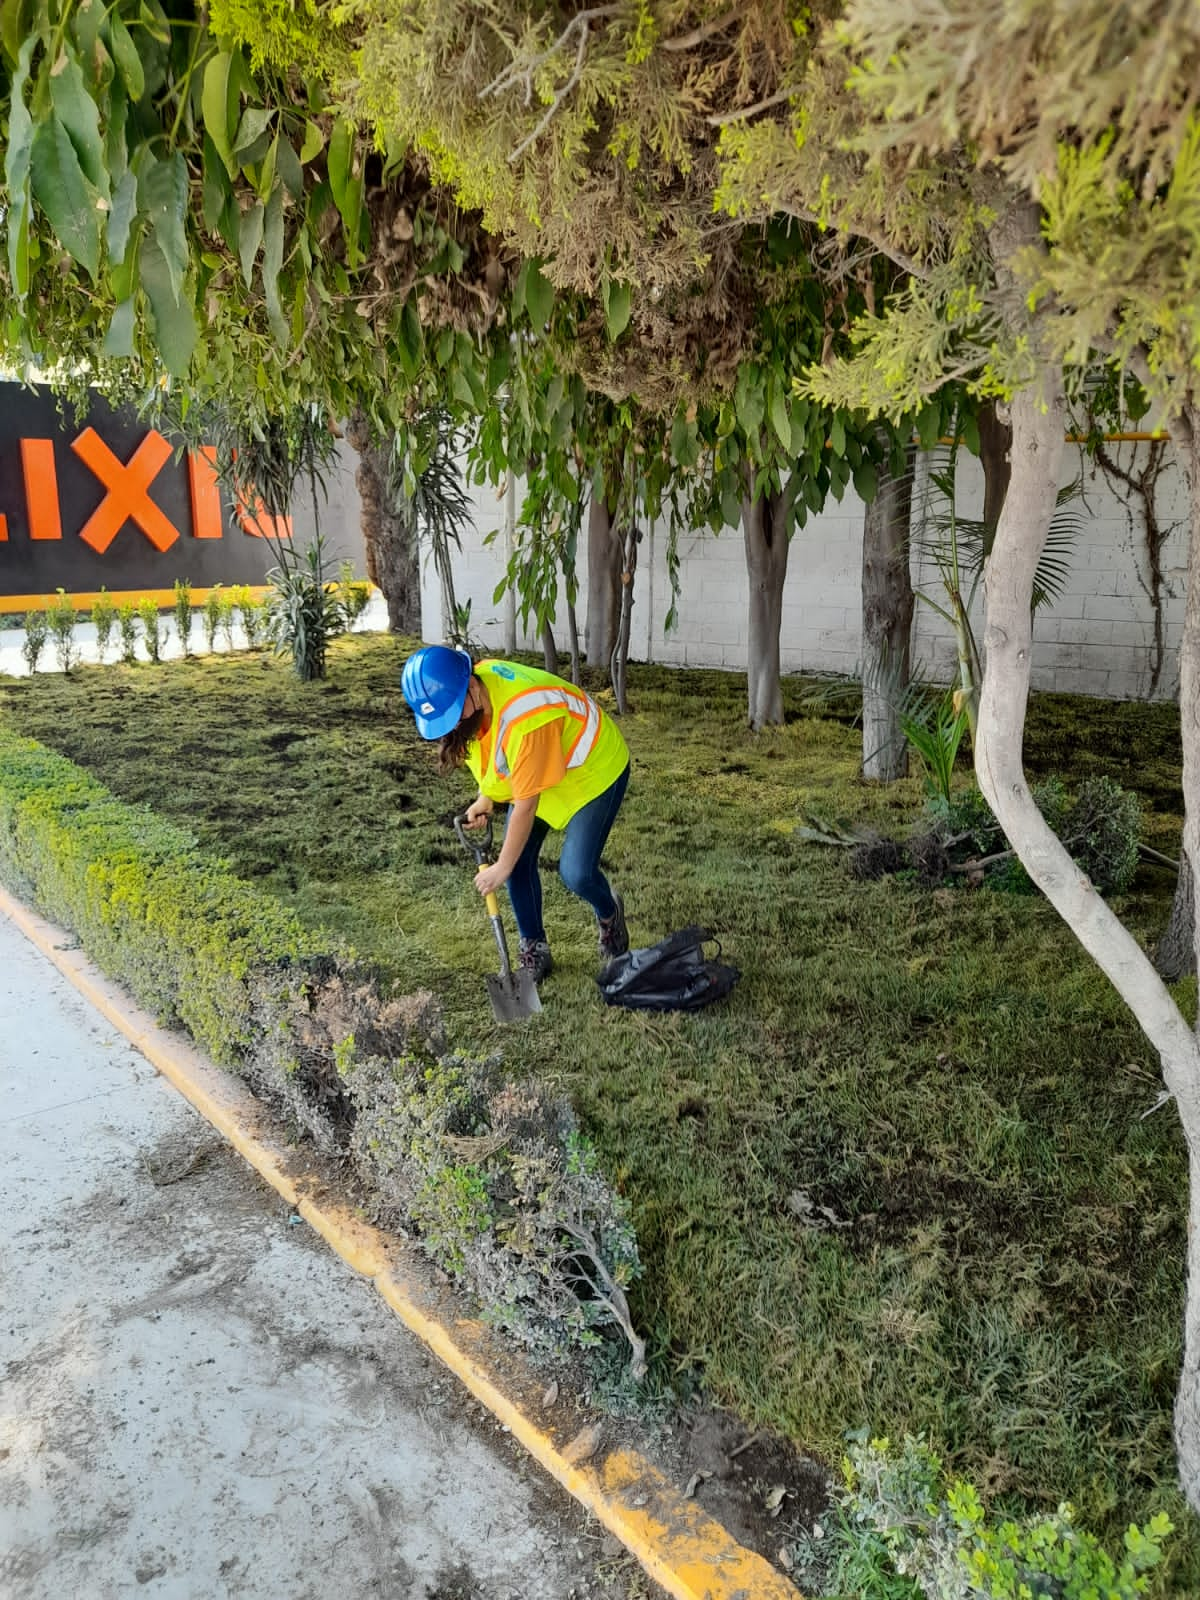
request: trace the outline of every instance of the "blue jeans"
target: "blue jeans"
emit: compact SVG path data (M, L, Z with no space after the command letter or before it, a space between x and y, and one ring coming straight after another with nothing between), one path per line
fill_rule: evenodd
M567 889L590 904L599 919L607 919L616 912L616 903L608 881L600 869L601 854L627 788L629 771L628 764L619 777L604 791L572 816L564 831L558 874ZM520 936L524 940L545 940L541 882L537 861L550 825L536 817L530 836L506 885Z

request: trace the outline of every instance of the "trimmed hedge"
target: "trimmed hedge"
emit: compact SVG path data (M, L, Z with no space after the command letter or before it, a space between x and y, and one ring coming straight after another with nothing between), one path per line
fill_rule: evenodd
M645 1370L645 1347L632 1325L624 1290L641 1271L628 1206L607 1184L567 1102L535 1083L505 1083L498 1060L472 1061L447 1052L439 1008L432 995L388 996L350 953L307 931L293 914L202 852L193 834L121 800L69 760L0 728L0 879L72 932L99 965L167 1025L181 1026L214 1059L237 1074L322 1153L349 1164L374 1197L373 1214L386 1225L416 1225L425 1250L479 1298L489 1319L535 1348L555 1353L593 1346L614 1329L627 1342L635 1379Z
M73 763L35 742L0 729L0 880L77 935L90 955L166 1025L180 1025L218 1062L237 1071L243 1067L254 1040L249 981L253 973L300 964L330 952L276 902L234 877L221 862L204 857L193 834L140 807L125 804Z

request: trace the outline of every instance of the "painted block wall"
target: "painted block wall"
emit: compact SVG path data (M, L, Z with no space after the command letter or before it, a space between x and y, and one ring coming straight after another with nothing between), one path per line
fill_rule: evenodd
M1122 699L1147 698L1152 692L1155 629L1144 540L1137 505L1071 444L1064 450L1063 485L1080 480L1081 492L1068 511L1084 525L1070 557L1066 590L1054 605L1040 608L1034 625L1033 687ZM700 531L681 542L678 627L668 636L662 628L671 603L662 524L643 535L635 583L631 657L640 661L746 670L748 593L741 530ZM855 673L861 660L861 542L864 507L851 488L840 503L833 501L793 537L784 597L781 651L784 671ZM506 603L492 598L505 566L505 501L485 487L474 491L476 528L465 536L456 568L457 599L471 602L471 637L485 650L504 647ZM1155 495L1160 528L1170 530L1163 551L1162 629L1165 649L1154 698L1169 698L1177 692L1185 576L1187 515L1185 485L1169 455ZM924 675L943 682L954 676L954 642L949 627L918 599L914 624L914 657ZM913 586L944 604L937 568L919 536L920 508L926 499L920 470L914 495ZM982 470L964 451L958 469L958 514L978 517L982 503ZM430 562L423 560L423 633L430 642L443 637L439 588ZM1108 447L1123 467L1141 470L1149 445L1116 442ZM560 652L566 651L565 612L560 604L556 636ZM536 650L540 642L518 626L518 647ZM586 622L583 570L578 612L581 638ZM982 600L974 618L982 638Z

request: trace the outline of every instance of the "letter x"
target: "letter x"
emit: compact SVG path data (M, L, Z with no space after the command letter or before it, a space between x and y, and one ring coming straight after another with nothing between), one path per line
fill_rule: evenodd
M151 429L126 464L122 464L90 426L72 444L73 450L109 491L80 533L80 538L102 555L128 519L135 521L158 551L165 552L180 536L178 530L148 495L148 488L172 452L172 446L156 431Z

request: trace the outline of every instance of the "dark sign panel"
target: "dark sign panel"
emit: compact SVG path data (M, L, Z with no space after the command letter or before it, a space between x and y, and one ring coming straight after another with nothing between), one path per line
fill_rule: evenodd
M42 603L60 587L82 604L103 587L113 594L167 594L180 579L201 591L216 584L260 585L276 558L264 534L292 537L291 517L277 523L262 510L235 503L216 481L213 450L180 451L175 443L125 411L115 412L97 397L87 417L74 427L48 392L0 382L0 611L16 611Z

